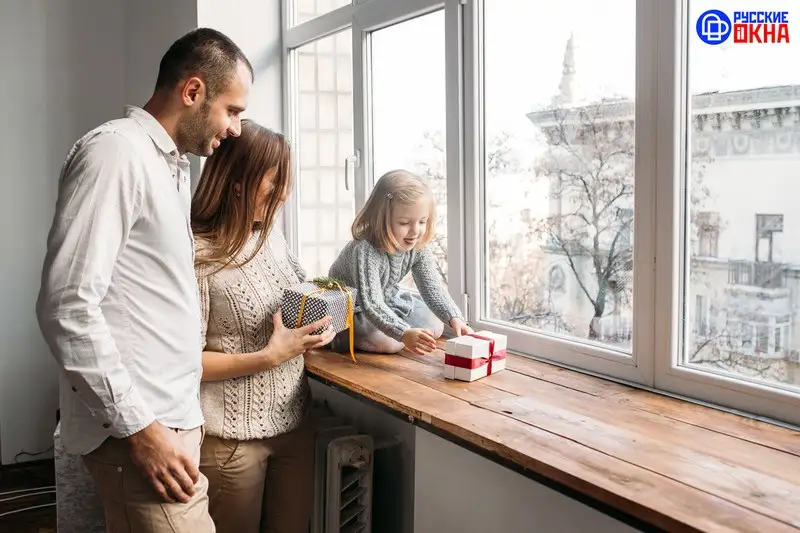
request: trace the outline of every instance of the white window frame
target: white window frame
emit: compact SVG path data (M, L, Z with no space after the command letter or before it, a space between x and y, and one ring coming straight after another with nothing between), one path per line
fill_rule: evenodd
M363 205L373 185L371 154L370 32L441 9L445 10L446 105L446 142L448 217L448 289L475 328L492 330L508 335L510 349L524 355L660 391L788 423L800 424L800 397L796 392L741 378L681 365L686 330L693 329L683 312L684 286L689 262L683 260L692 243L686 227L682 194L686 168L687 124L686 44L693 36L688 18L688 0L636 0L636 40L635 145L633 337L632 355L546 333L533 332L484 318L484 261L482 184L484 180L483 89L483 35L481 10L485 0L360 0L297 26L289 26L289 0L284 0L283 56L285 60L284 103L285 130L291 136L295 128L296 106L292 91L296 77L293 51L302 45L349 28L353 36L353 78L354 144L359 158L353 173L357 210ZM286 232L290 243L297 249L297 194L287 203ZM781 330L781 344L789 342Z
M292 28L289 16L293 11L290 0L284 0L283 9L285 17L282 35L284 66L284 126L290 137L297 131L297 109L293 91L296 81L296 64L294 51L301 46L347 29L351 29L353 42L353 67L354 156L358 159L353 172L356 211L362 208L375 182L372 160L371 74L368 67L371 63L370 35L374 31L440 10L445 11L446 115L446 154L448 209L448 290L457 302L467 305L464 288L463 223L463 144L461 56L461 1L455 0L357 0L354 4L342 7ZM288 241L296 252L299 247L298 231L298 194L293 192L287 204L284 230ZM295 184L299 174L295 164Z
M485 256L482 222L485 218L483 213L484 153L483 99L482 9L485 1L469 0L465 8L465 114L466 132L465 213L477 213L467 217L466 237L467 292L469 299L469 320L474 327L496 331L507 335L510 349L526 355L648 386L653 385L653 368L652 351L654 331L654 270L637 265L652 265L654 258L654 194L655 162L654 151L655 125L650 116L655 105L655 67L652 60L655 54L656 16L654 0L637 0L636 9L637 30L636 79L636 112L634 220L634 277L633 300L634 330L631 356L597 344L574 341L558 335L520 329L502 322L485 319L487 304L484 297Z
M682 135L692 135L687 123L689 98L687 79L687 42L693 37L688 19L688 0L657 0L657 55L653 56L656 69L658 93L656 104L656 176L655 185L658 201L656 213L655 256L656 290L655 306L656 332L653 350L655 365L655 387L682 396L793 424L800 424L800 399L797 393L775 386L769 386L754 380L679 365L685 345L683 317L683 284L688 278L688 261L683 260L690 242L685 222L682 191L686 178L686 146L691 146L691 141Z

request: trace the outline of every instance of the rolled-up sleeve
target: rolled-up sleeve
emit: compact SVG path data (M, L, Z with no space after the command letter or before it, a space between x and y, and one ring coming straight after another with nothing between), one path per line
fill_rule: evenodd
M122 253L142 206L142 174L129 141L117 133L104 133L84 142L65 164L59 186L59 194L48 242L36 312L42 333L72 388L97 421L114 437L123 438L139 431L156 420L153 411L141 398L125 366L100 306L114 276L118 256Z

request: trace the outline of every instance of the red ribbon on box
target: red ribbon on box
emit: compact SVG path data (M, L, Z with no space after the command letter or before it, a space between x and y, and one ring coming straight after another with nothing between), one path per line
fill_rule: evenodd
M474 334L468 334L468 336L489 342L489 349L490 357L486 358L468 358L449 354L445 354L445 364L459 368L470 369L476 369L488 364L487 375L492 375L492 362L506 358L506 350L502 350L496 353L494 351L494 339Z

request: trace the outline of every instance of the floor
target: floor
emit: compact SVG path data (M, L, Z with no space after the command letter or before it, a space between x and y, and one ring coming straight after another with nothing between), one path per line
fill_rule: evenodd
M0 533L56 533L55 478L53 459L0 467ZM39 508L16 512L34 506L44 506Z

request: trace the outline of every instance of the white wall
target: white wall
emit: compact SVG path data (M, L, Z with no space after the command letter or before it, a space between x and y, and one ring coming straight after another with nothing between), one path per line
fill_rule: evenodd
M252 64L255 72L255 83L251 92L249 106L245 115L265 126L278 131L282 131L282 68L281 45L281 0L230 0L223 2L216 0L197 0L198 25L213 28L226 34L241 48Z
M19 451L38 452L51 447L57 405L57 383L55 366L40 335L34 312L47 233L51 222L59 170L68 149L83 132L118 113L123 102L124 70L120 59L123 54L123 0L4 0L0 5L0 70L3 80L0 90L0 114L3 118L5 135L0 145L0 226L2 230L3 260L0 264L0 460L8 464Z
M415 533L482 533L493 531L512 533L632 533L636 530L587 506L422 429L416 428Z
M125 95L126 103L142 106L152 94L157 77L160 60L171 44L182 35L197 27L198 9L196 0L125 0L125 36L126 46L123 60L126 71L126 82Z

